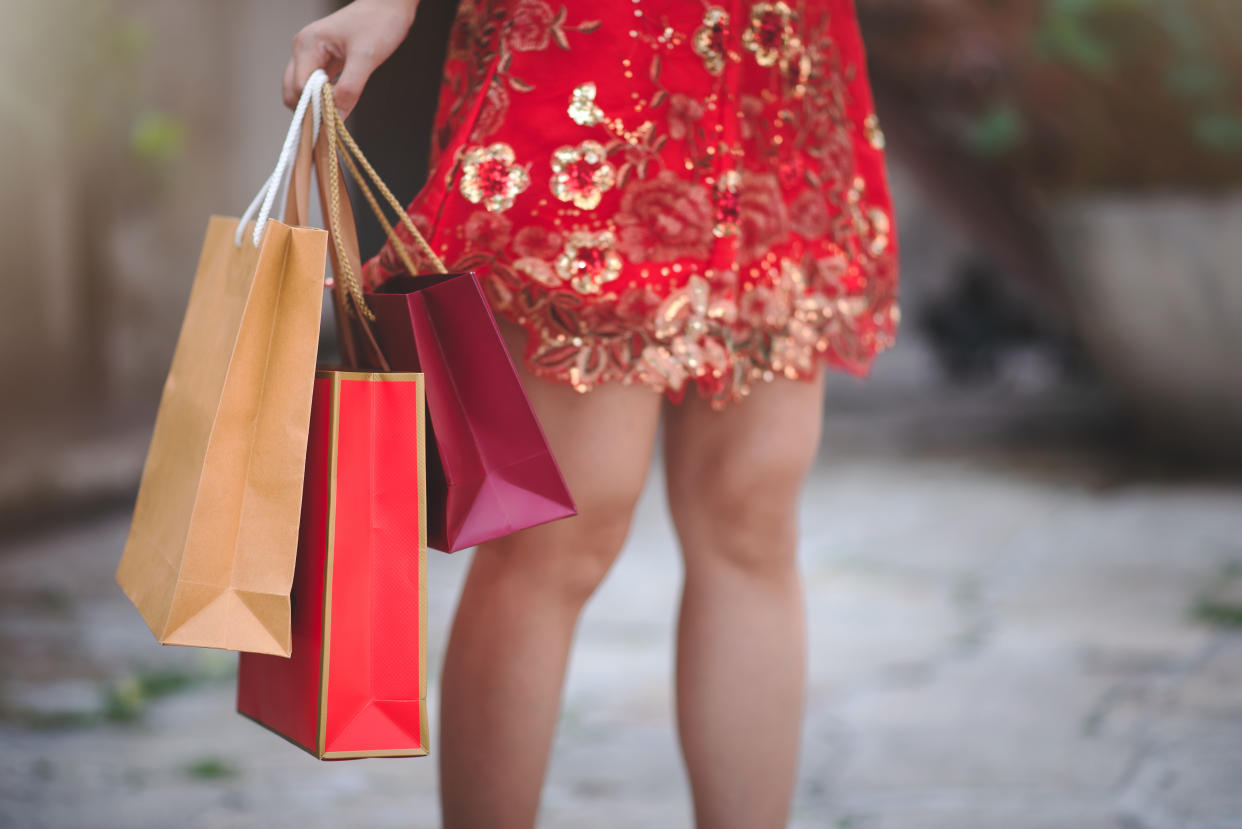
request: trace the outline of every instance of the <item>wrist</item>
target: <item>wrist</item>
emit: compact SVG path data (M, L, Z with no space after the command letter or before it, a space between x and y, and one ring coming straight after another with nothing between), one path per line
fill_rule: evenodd
M397 18L404 29L408 30L413 24L420 0L367 0L378 6L382 6Z

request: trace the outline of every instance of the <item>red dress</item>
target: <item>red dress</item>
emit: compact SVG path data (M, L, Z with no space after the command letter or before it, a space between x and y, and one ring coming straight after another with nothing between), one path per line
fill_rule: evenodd
M819 361L857 374L866 373L875 354L892 343L898 319L896 241L884 166L883 137L874 114L852 0L747 3L646 0L600 3L577 0L463 0L454 26L435 126L431 175L408 211L451 271L477 271L495 311L529 331L526 360L535 375L586 391L604 382L643 383L678 400L690 382L719 407L744 396L756 380L813 377ZM404 270L388 246L365 269L371 283Z

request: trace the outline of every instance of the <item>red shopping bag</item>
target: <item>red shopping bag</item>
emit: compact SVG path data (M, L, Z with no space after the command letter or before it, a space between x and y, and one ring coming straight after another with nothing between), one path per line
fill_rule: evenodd
M315 378L297 560L292 591L292 657L245 653L240 658L237 705L239 711L322 759L425 755L428 750L426 704L426 575L424 489L424 388L419 374L320 371Z
M422 372L425 377L429 415L428 474L428 544L448 553L519 530L576 514L574 503L537 420L477 279L470 273L450 274L368 163L347 131L338 124L342 155L371 206L411 274L419 272L384 215L359 167L386 199L437 274L393 277L366 295L365 305L375 313L374 334L381 352L393 370ZM360 338L368 326L349 326L353 339L345 350L362 362L377 349Z
M297 553L291 598L292 656L288 659L251 653L242 654L238 679L238 710L323 759L426 755L428 750L426 707L426 595L425 400L422 374L360 371L318 371L314 380ZM337 118L330 84L323 84L323 128L315 151L321 205L329 226L331 260L339 281L333 294L340 319L348 327L347 303L354 302L352 320L367 330L367 311L356 276L359 266L356 236L337 160ZM294 167L290 200L306 205L311 168L305 163Z

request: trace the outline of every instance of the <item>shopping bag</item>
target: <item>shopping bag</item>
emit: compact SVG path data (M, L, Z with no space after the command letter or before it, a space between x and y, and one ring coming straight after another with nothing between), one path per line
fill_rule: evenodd
M244 652L240 657L237 704L239 711L322 759L426 755L428 748L426 705L426 565L423 452L424 392L420 374L320 371L315 379L292 606L293 653L291 658Z
M426 384L429 420L428 471L428 534L430 546L450 553L512 532L576 514L574 503L534 413L476 277L471 273L449 274L399 204L371 168L346 130L340 131L343 154L360 189L390 236L395 235L367 183L368 177L398 215L424 255L441 272L435 275L393 277L366 294L366 303L375 314L374 335L392 370L423 372ZM419 272L399 242L395 246L411 274ZM361 360L375 351L356 339L354 347Z
M307 433L318 340L327 237L325 231L265 219L262 211L252 230L247 221L217 216L210 218L185 317L159 407L127 542L115 577L161 643L290 654L289 593L293 577ZM314 96L309 84L290 127L278 166L248 214L262 201L267 211L281 190L295 147L298 165L309 169L313 127L309 103Z
M253 653L241 654L238 679L237 710L323 759L427 754L426 681L426 621L425 399L422 374L322 370L316 376L308 441L296 572L292 592L294 654L288 659ZM316 156L321 204L329 225L338 321L346 330L369 329L369 312L356 277L360 269L356 234L337 160L335 135L339 125L329 85L324 87L324 130ZM292 184L295 197L306 192L310 172L302 168Z
M532 526L575 514L575 506L531 406L475 276L468 274L392 277L367 296L376 317L375 333L393 369L423 372L426 378L431 441L435 444L429 460L429 544L449 553Z

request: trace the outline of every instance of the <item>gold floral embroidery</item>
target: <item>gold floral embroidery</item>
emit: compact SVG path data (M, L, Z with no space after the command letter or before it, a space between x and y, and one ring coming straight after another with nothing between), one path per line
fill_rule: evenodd
M718 75L723 72L725 60L725 46L730 20L728 13L719 7L709 6L704 14L702 25L693 33L692 44L693 50L703 61L705 67L710 74Z
M831 217L828 205L822 193L814 190L806 190L792 202L789 212L792 230L807 239L821 238L829 233L831 228Z
M602 109L594 103L597 92L596 84L592 82L586 82L576 87L571 94L571 98L568 108L568 114L573 121L581 126L595 126L605 118Z
M654 341L643 348L636 370L640 378L649 383L663 385L674 391L680 391L687 379L711 377L716 382L730 369L731 355L719 336L721 321L730 321L736 317L736 309L729 300L714 296L709 278L695 274L689 277L685 286L672 292L654 311Z
M560 26L564 19L564 8L559 16L553 12L551 6L541 0L518 0L509 19L505 32L505 41L513 51L541 51L547 49L555 31L559 30ZM560 38L564 38L563 32L558 32Z
M658 339L669 339L680 332L690 336L700 336L707 332L707 315L710 286L702 276L694 275L689 278L684 290L673 292L660 306L655 315L654 332Z
M514 52L544 51L554 42L560 48L567 51L571 48L566 32L571 31L588 34L597 30L602 23L598 20L590 20L575 24L566 23L568 11L564 5L554 14L550 5L542 0L518 0L508 21L504 35L504 43Z
M846 235L857 239L870 257L880 257L886 254L890 245L891 219L886 211L876 206L864 206L863 201L866 189L866 180L860 176L854 176L846 195L846 202L841 220L847 222Z
M514 150L507 144L498 142L485 147L477 146L469 148L463 155L460 191L467 200L475 204L482 203L488 212L501 212L513 206L515 197L526 189L529 184L529 174L525 168L516 164Z
M792 99L799 100L806 94L813 67L813 61L808 51L798 37L790 36L783 48L780 60L780 68L788 93Z
M738 200L739 264L746 265L752 263L773 247L788 240L791 228L788 209L776 175L748 171L742 173Z
M513 251L520 256L548 259L554 258L562 249L563 240L559 232L537 225L528 225L517 232L513 240Z
M471 140L481 140L493 134L502 126L510 105L510 95L504 85L494 80L488 87L483 104L476 119L471 135Z
M615 237L610 231L593 232L585 231L576 231L569 234L563 251L555 261L555 270L558 276L567 281L579 294L598 294L602 285L617 279L621 272L622 258L615 248Z
M482 9L472 0L463 0L458 10L457 21L450 36L449 59L450 63L462 60L469 62L469 86L480 86L489 73L489 65L472 60L479 51L496 49L497 63L470 135L471 142L479 142L498 131L508 116L511 100L510 92L529 93L535 89L534 85L513 72L512 65L517 54L547 51L553 44L563 50L572 49L568 33L587 35L598 31L602 24L598 19L571 24L567 22L568 9L563 4L556 13L545 0L517 0L493 43L492 36L496 34L495 9L487 2ZM457 96L448 107L445 126L459 124L470 96ZM451 130L436 130L432 164L451 136Z
M675 93L668 100L668 136L673 140L693 140L695 132L704 115L704 107L698 100L682 93Z
M603 70L591 83L564 74L591 67L590 40L602 21L565 24L566 7L553 0L464 0L445 76L446 106L436 122L435 145L446 152L465 142L456 162L439 167L473 205L416 203L416 216L436 215L433 241L453 270L478 269L493 309L532 332L528 363L535 373L585 391L607 382L639 382L675 397L693 384L718 407L742 398L760 379L812 376L820 360L862 374L878 351L891 345L897 319L896 240L882 177L858 167L860 148L884 149L876 115L855 116L862 71L838 24L846 13L824 4L768 0L734 8L715 0L662 14L645 1L626 7L620 26L635 44L614 75ZM529 169L494 144L524 128L507 117L519 101L538 109L534 86L554 101L568 98L567 119L547 127L549 178L529 181ZM743 72L730 81L720 77L747 52L767 72ZM386 250L374 261L373 279L402 266ZM519 212L505 212L525 190ZM596 128L591 142L576 127ZM508 138L525 156L527 143Z
M865 137L869 144L877 151L885 149L886 141L884 134L881 129L879 124L879 120L876 114L872 113L866 116L863 123Z
M480 211L472 214L463 227L463 231L465 238L469 239L472 245L480 250L493 251L503 250L509 243L512 231L512 221L500 213L484 212Z
M714 207L714 218L713 235L719 238L736 235L738 231L739 211L738 191L741 183L741 175L735 170L728 170L721 173L714 187L713 195Z
M887 213L878 207L870 207L867 212L870 225L870 236L871 240L868 246L869 252L874 256L880 256L888 250L891 227L891 222Z
M653 178L633 183L624 191L616 218L620 231L620 249L630 261L669 261L685 257L707 257L710 253L712 238L712 206L708 190L703 186L681 178L669 170L663 170Z
M776 286L756 285L750 290L744 293L740 302L739 315L742 320L751 325L758 326L768 330L781 330L789 320L790 308L788 295Z
M559 287L563 282L548 262L542 259L534 257L523 257L516 260L513 264L514 270L529 276L541 284L548 287Z
M774 66L785 54L793 33L791 24L794 14L791 8L782 0L775 2L758 2L751 6L749 24L742 34L743 45L749 50L755 53L757 63L762 66Z
M551 162L553 173L550 184L553 195L561 201L570 201L579 209L592 210L600 203L603 193L612 188L616 181L616 172L614 167L606 161L604 147L596 141L587 140L574 147L564 145L553 152Z

